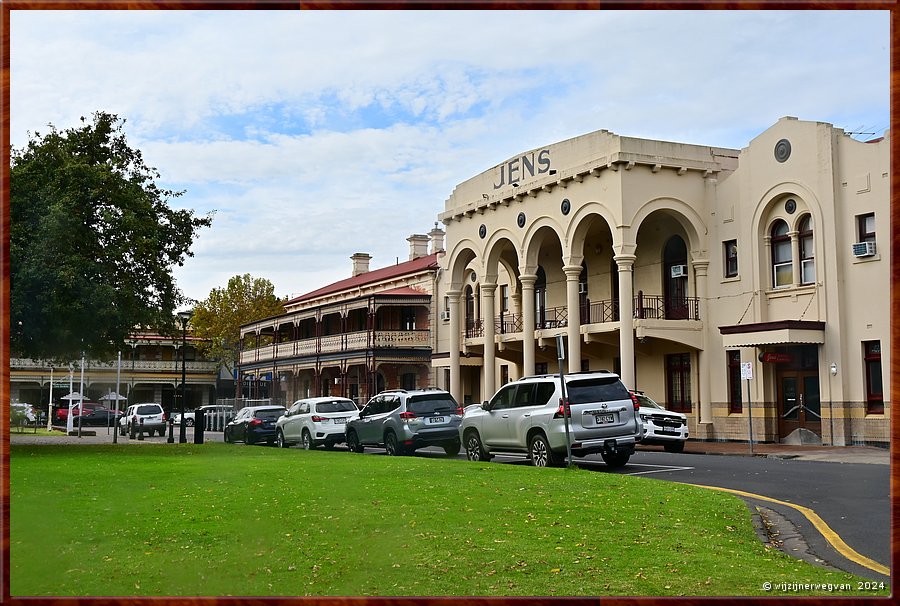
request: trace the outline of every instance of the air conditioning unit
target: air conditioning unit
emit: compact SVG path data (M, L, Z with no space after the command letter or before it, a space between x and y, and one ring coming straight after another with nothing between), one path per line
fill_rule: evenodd
M688 276L687 269L687 265L675 265L671 267L671 278L677 278L686 277Z
M440 312L440 319L445 321L449 321L450 319L450 314L449 310L444 310Z
M858 258L870 257L876 254L876 242L866 241L852 244L853 255Z

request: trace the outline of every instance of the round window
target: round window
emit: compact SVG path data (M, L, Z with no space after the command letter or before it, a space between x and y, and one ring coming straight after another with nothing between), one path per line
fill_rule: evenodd
M791 153L791 146L790 142L786 139L782 139L777 142L774 150L774 154L777 161L781 163L785 162L790 157Z
M526 216L524 212L520 212L518 215L517 219L517 223L520 228L524 227L526 223Z
M569 200L567 199L563 199L561 205L561 211L563 215L568 215L571 209L571 204Z
M479 228L479 234L480 238L484 239L486 237L487 231L486 225L482 224L481 224Z

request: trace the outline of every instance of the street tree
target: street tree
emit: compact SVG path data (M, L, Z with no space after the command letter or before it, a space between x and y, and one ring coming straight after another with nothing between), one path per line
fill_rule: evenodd
M106 112L96 112L91 120L81 118L82 125L61 131L49 124L49 134L32 133L25 148L11 150L10 188L10 345L15 355L46 360L72 360L84 353L96 359L105 359L122 347L127 336L140 326L168 334L176 331L174 310L186 301L172 278L172 268L182 265L200 228L211 225L212 215L198 216L191 210L174 210L169 203L184 193L157 186L160 173L145 164L140 151L129 146L123 130L124 120Z
M232 368L239 350L240 326L249 323L284 313L284 304L274 293L274 285L266 278L253 278L249 273L232 277L224 288L214 288L206 299L197 304L191 321L192 333L204 341L198 346L205 356Z

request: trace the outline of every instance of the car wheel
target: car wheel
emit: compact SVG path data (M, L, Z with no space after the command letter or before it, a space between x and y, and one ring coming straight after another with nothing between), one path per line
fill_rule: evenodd
M400 456L404 454L395 434L391 431L386 433L384 440L386 453L389 456Z
M665 451L671 453L680 453L684 451L685 443L684 441L680 441L676 442L666 443L664 446Z
M224 441L227 443L232 443L231 433L229 432L227 428L224 432Z
M304 429L301 436L301 447L305 450L313 450L315 447L315 445L308 430Z
M245 431L244 441L246 445L254 445L255 441L253 437L253 434L248 431Z
M362 453L364 450L364 446L360 443L356 432L351 430L347 432L346 441L347 446L350 452L357 453Z
M278 430L276 436L276 446L280 448L288 448L289 444L285 441L283 433L281 430Z
M538 433L533 436L530 442L529 449L529 453L533 467L554 467L560 465L559 457L553 453L546 438L543 434Z
M458 455L461 449L461 443L457 440L452 440L454 441L447 442L443 444L443 448L447 456L454 456Z
M624 467L630 458L630 453L626 454L619 453L611 454L607 454L603 453L602 457L607 466L614 469Z
M193 427L194 425L194 419L188 418L185 421L185 425L189 427Z
M491 456L484 448L477 431L472 429L465 433L465 446L467 459L470 461L490 461Z

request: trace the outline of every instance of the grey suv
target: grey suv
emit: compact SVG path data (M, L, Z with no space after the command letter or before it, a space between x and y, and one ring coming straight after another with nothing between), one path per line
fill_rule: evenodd
M488 402L467 407L460 428L460 435L469 460L488 460L496 453L518 454L527 456L535 466L553 466L563 464L566 454L566 433L559 375L543 375L523 378L502 387ZM639 405L614 372L600 371L565 375L569 410L569 427L572 455L580 457L599 452L609 467L620 467L626 464L643 434L643 428L637 412Z
M371 399L359 413L359 417L346 422L346 443L352 452L362 453L365 446L384 446L388 455L404 455L424 446L441 446L448 455L458 454L461 447L458 429L460 424L462 411L455 399L446 391L434 389L419 390L391 390L383 392Z

